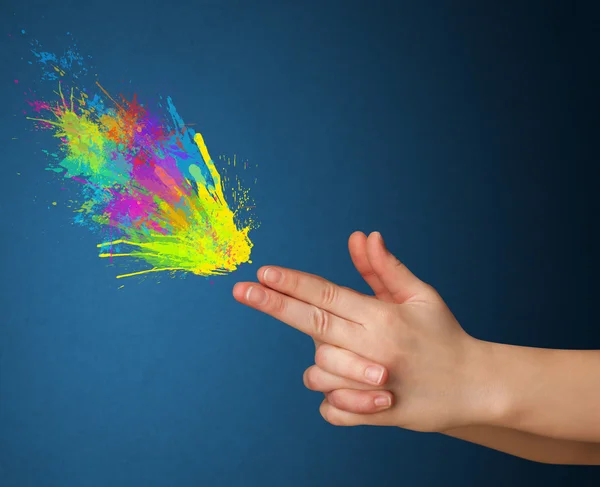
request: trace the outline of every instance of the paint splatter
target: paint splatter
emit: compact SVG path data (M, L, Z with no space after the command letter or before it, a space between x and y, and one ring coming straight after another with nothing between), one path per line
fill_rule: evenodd
M41 64L43 68L42 77L43 80L58 80L68 74L71 78L76 79L81 78L88 74L88 69L86 63L86 59L80 53L76 43L70 46L60 55L44 50L40 42L35 39L31 41L31 51L36 58L37 62Z
M96 80L92 86L80 87L81 79L88 71L83 58L75 48L70 48L61 56L42 50L38 41L33 41L31 50L42 68L42 79L53 82L55 90L53 99L42 99L31 90L28 94L29 117L39 129L50 131L58 141L58 150L44 150L50 161L49 170L77 185L79 196L65 203L76 210L75 222L101 233L103 239L98 244L99 256L113 263L137 266L116 277L120 278L167 271L177 275L190 273L201 276L226 274L237 269L240 264L250 262L252 244L248 233L259 226L251 211L255 205L238 177L229 178L224 164L220 173L209 152L202 136L184 123L171 98L161 99L154 110L139 101L136 95L114 97Z

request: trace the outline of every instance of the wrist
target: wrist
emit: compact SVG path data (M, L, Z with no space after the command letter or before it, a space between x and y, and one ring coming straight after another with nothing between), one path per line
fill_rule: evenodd
M470 405L467 409L470 413L469 425L478 425L501 426L508 423L510 417L514 414L515 406L514 396L511 389L507 387L506 375L510 373L510 361L506 359L511 346L472 338L472 344L468 361L469 371L468 375L471 379L471 386L467 398Z

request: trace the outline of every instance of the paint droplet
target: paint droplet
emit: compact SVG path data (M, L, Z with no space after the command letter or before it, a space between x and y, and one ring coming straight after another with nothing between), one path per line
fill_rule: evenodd
M122 285L117 289L121 289L124 288L124 285Z
M21 176L21 173L19 172L15 173L19 176Z
M21 30L21 34L25 34L26 31L23 29Z
M57 202L52 202L52 205L55 206L57 205Z
M18 84L19 82L16 78L14 81L15 84Z

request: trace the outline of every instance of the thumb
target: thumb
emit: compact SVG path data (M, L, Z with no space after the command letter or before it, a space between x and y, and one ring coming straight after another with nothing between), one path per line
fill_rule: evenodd
M394 302L401 304L417 297L425 293L427 285L413 274L403 263L387 250L380 232L372 232L367 239L367 257L374 272L390 293Z
M353 263L356 269L370 287L379 301L393 302L393 299L389 292L372 268L367 256L367 236L362 232L356 231L350 237L348 243L349 252Z

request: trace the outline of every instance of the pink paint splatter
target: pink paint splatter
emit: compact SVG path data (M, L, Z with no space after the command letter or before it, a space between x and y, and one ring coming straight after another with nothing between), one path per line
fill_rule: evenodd
M50 110L50 105L46 102L45 102L38 100L26 100L26 103L30 105L35 112L39 113L43 110Z

